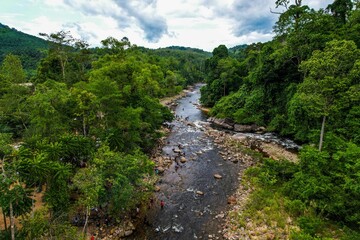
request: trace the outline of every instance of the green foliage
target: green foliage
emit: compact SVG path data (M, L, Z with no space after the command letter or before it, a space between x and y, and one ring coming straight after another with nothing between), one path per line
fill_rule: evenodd
M235 57L226 55L223 47L214 49L214 53L218 54L207 61L207 85L202 90L201 100L204 105L214 106L211 112L213 116L230 118L239 123L249 124L253 123L264 124L271 130L303 142L313 141L312 134L320 129L322 119L326 118L326 126L325 131L333 131L337 134L350 140L357 141L356 107L359 103L358 90L358 71L357 62L359 57L358 42L358 37L349 33L358 31L358 15L359 8L351 9L346 1L340 1L333 4L346 12L346 22L340 25L335 13L338 9L332 15L321 9L317 11L301 5L301 1L296 1L294 5L288 1L277 1L277 7L285 7L286 11L281 14L278 22L275 27L277 35L271 42L248 45L237 60L237 82L230 81L233 71L229 68L221 68L219 62ZM225 87L239 92L235 94L228 93L224 90L225 83L230 83ZM342 9L339 5L348 6ZM349 119L345 125L344 119Z
M1 132L8 132L14 134L14 137L18 137L22 134L28 123L28 112L26 106L26 98L30 95L31 91L30 86L27 86L25 82L25 73L22 67L19 57L9 54L5 58L0 67L0 80L1 84L0 91L0 126Z
M306 147L302 150L300 163L296 164L264 160L262 165L248 170L247 175L252 183L260 188L253 196L252 200L255 206L249 204L250 213L246 216L253 219L265 216L258 216L257 211L266 211L268 205L277 210L276 204L271 205L268 192L273 191L275 196L281 200L285 210L297 218L302 231L292 233L291 239L320 239L340 236L345 238L356 239L357 232L333 233L326 234L323 229L331 229L326 218L336 222L340 222L357 229L359 225L358 165L359 137L359 107L360 102L359 85L359 24L359 4L351 1L336 1L328 7L328 11L322 10L316 11L298 1L276 0L276 6L285 8L274 28L277 35L271 42L248 45L239 56L226 54L224 46L214 49L213 56L206 62L207 84L201 91L202 95L201 100L204 105L211 106L211 115L221 118L229 118L243 124L264 124L268 130L292 137L299 141L314 144L321 137L320 146L321 152L312 147ZM227 66L236 59L236 72ZM230 81L237 71L236 82ZM232 93L223 90L233 87ZM358 7L352 8L353 2Z
M319 152L313 148L307 147L302 151L299 171L294 174L294 178L287 183L285 188L287 192L292 199L299 199L315 208L318 212L330 217L335 220L343 221L356 224L359 222L359 197L359 193L358 188L360 181L356 173L358 171L358 161L359 147L351 143L346 144L342 143L331 155L329 152Z
M136 202L146 193L146 189L139 188L144 185L143 178L146 175L152 174L154 165L142 152L135 152L134 154L130 155L121 154L111 151L109 147L103 145L99 150L92 163L101 173L105 183L105 193L100 197L101 201L110 202L110 213L115 216L135 206Z
M77 227L73 227L62 218L54 219L49 218L49 212L46 207L35 211L32 216L27 217L21 221L22 227L19 234L19 239L38 239L42 240L49 239L59 239L79 240L83 239L83 235L79 233Z
M69 130L68 122L70 121L69 116L70 109L68 104L70 97L70 93L66 87L65 83L61 83L51 80L49 80L42 84L38 84L34 93L28 100L30 111L31 125L28 134L34 135L38 135L41 137L49 138L53 139L60 134L68 130Z
M200 100L204 106L212 106L222 97L226 96L235 91L240 87L242 82L242 78L245 74L245 69L236 59L229 57L229 53L227 48L223 45L221 45L214 49L212 57L206 61L205 66L205 71L207 72L206 81L207 85L204 86L201 90L201 96Z

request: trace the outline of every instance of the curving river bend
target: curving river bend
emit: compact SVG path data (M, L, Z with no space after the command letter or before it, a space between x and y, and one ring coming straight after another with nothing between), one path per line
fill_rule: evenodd
M224 213L227 208L227 198L234 193L238 185L238 175L241 163L233 163L222 159L217 148L210 137L206 136L202 129L201 125L205 123L207 117L196 106L199 102L201 84L197 86L187 96L179 100L175 113L179 117L172 122L173 128L162 151L163 156L175 158L178 154L173 151L180 146L187 160L186 164L180 162L177 169L175 160L166 171L157 185L161 190L155 194L154 203L146 214L146 220L134 233L129 239L158 239L165 240L188 239L223 239L221 232L224 219ZM215 174L221 175L223 179L214 179ZM159 206L162 199L165 204L164 209Z

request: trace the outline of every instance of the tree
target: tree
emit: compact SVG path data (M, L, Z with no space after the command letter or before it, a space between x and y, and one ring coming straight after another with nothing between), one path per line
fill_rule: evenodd
M351 79L349 78L349 74L360 54L354 42L350 41L342 41L334 40L328 43L324 51L315 51L310 59L302 63L300 67L305 74L304 82L299 85L294 101L296 101L301 104L309 116L316 118L321 117L322 119L319 146L319 151L321 151L323 141L326 118L338 111L343 107L342 100L347 97L346 94L351 86Z
M9 216L10 218L11 240L15 240L15 217L23 215L31 211L32 207L32 200L28 191L23 187L23 183L20 182L11 160L11 154L13 153L13 149L10 145L11 137L9 134L4 134L0 133L0 164L1 168L0 177L0 205L2 209L4 216L4 222L6 222L5 214Z
M0 73L1 77L5 83L9 83L13 84L18 83L24 83L26 79L25 71L23 69L20 58L16 55L8 54L3 61L0 67Z
M28 128L28 133L42 137L52 138L56 138L60 134L69 129L69 122L71 118L71 113L70 106L68 105L70 98L70 93L65 84L57 82L52 80L49 80L44 83L37 85L36 90L32 96L28 98L28 102L30 111L30 121L31 125L29 129Z
M60 32L48 34L44 33L40 33L39 35L47 38L48 41L52 43L52 45L50 49L50 52L54 54L58 59L60 63L62 76L63 80L65 80L65 69L68 62L68 53L70 48L69 47L74 40L75 39L71 36L69 31L58 31Z
M87 136L90 130L90 126L94 126L94 122L96 121L96 114L99 109L96 96L92 93L84 89L80 89L75 87L71 89L71 96L75 102L75 105L74 114L82 123L82 135Z
M98 169L91 165L90 167L79 169L75 175L72 180L73 184L73 188L80 192L80 196L77 202L81 207L85 208L85 216L86 216L84 225L83 230L83 234L85 234L86 229L92 208L98 205L98 200L101 191L103 191L104 184L104 180L102 178Z
M122 212L135 206L135 204L147 194L151 186L146 185L144 178L147 175L152 174L154 165L152 161L150 161L146 155L138 151L132 154L124 154L112 151L108 146L104 145L99 148L99 149L91 164L101 173L103 180L104 178L105 192L100 196L100 201L109 203L109 210L112 215L117 216Z
M334 0L334 2L333 3L328 5L327 9L331 11L332 12L334 17L337 19L340 24L345 24L347 21L351 11L353 7L353 4L351 0Z
M6 56L0 68L0 84L1 82L0 91L0 126L2 132L9 132L14 134L14 137L20 137L25 129L27 128L28 122L28 112L26 104L26 100L30 94L32 90L32 85L29 83L25 83L26 80L25 73L22 67L20 59L16 56L11 54Z
M290 2L290 0L277 0L276 3L276 8L280 7L280 6L285 8L286 9L283 13L277 12L270 11L273 13L280 14L280 16L278 21L275 26L275 32L276 32L281 35L282 34L286 34L292 31L297 31L299 28L299 26L302 16L309 11L309 7L305 5L306 6L302 6L302 0L295 0L295 3L289 6Z
M64 30L58 32L49 34L44 33L40 33L40 36L45 37L48 41L50 45L47 57L42 60L38 69L37 80L39 82L44 82L49 79L55 80L59 80L66 83L70 85L79 80L79 79L84 80L85 71L90 65L89 61L90 61L89 57L90 53L87 49L89 44L82 40L76 39L71 35L69 31L62 31Z

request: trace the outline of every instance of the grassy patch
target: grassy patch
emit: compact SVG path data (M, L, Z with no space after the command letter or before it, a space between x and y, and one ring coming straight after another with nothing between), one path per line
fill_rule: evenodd
M243 189L253 189L243 209L239 212L234 211L229 214L232 224L243 231L252 239L286 239L303 240L326 239L360 239L359 231L355 231L341 224L329 220L319 214L310 206L299 200L293 200L286 196L283 189L284 184L291 178L292 172L295 172L297 166L292 163L276 161L269 159L259 159L260 164L246 170L243 180Z

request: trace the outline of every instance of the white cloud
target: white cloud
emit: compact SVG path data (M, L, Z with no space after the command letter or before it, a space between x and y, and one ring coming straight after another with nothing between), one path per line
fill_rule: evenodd
M5 1L0 1L0 8L3 12L0 18L0 22L30 34L36 35L40 32L50 33L62 30L70 30L75 37L81 37L88 41L92 46L100 46L100 41L110 36L120 39L126 35L132 43L142 46L155 48L173 45L188 46L205 49L209 51L221 44L232 46L240 44L272 40L272 27L279 16L270 12L270 8L275 9L275 0L12 0L11 2ZM307 4L316 9L320 7L324 8L333 0L304 0L303 5Z

